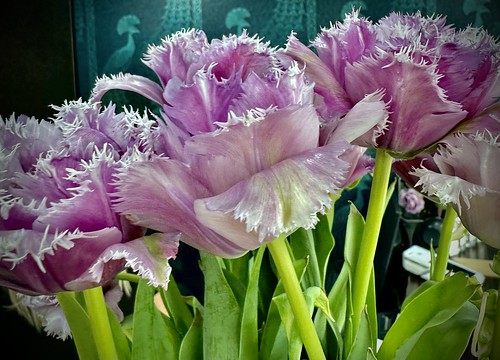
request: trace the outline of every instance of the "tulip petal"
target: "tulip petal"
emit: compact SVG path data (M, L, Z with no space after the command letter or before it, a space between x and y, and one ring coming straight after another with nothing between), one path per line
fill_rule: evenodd
M254 174L292 156L299 154L318 145L319 127L319 120L312 105L299 107L295 106L261 114L262 118L258 120L252 119L250 125L237 124L215 133L205 134L193 137L186 144L186 153L189 158L192 169L213 194L217 194L227 190L231 186L242 180L247 179Z
M378 139L376 146L390 150L396 158L400 154L408 154L425 148L439 140L451 130L465 117L466 113L461 110L460 104L452 102L446 99L442 90L437 86L438 76L433 65L425 64L416 64L412 62L407 54L392 55L387 53L377 57L367 58L346 67L346 90L354 102L361 101L366 95L383 88L385 92L384 100L388 105L390 115L388 128Z
M238 256L248 251L237 244L234 244L201 225L196 218L193 207L194 199L203 198L211 195L205 186L200 183L191 173L189 167L175 160L157 157L149 161L138 162L119 175L116 203L116 209L134 223L156 231L170 233L174 231L178 231L183 233L181 240L194 247L216 254L229 257Z
M121 74L120 74L109 77L105 75L96 81L90 98L90 102L99 102L108 91L116 89L125 90L135 92L161 105L165 103L163 96L163 90L158 84L148 78L142 76L129 74Z
M208 198L196 200L195 207L197 217L201 223L227 238L237 242L241 233L238 229L244 224L246 232L250 233L254 231L258 233L260 242L295 230L300 227L308 229L313 227L318 220L317 213L330 206L332 202L329 194L337 192L339 184L345 181L345 174L348 164L339 159L348 143L333 143L318 149L312 149L301 154L284 160L269 168L255 174L251 177L238 183L222 194Z
M160 45L156 46L150 46L145 56L144 63L155 72L164 87L172 78L178 78L184 81L188 81L187 76L188 70L193 63L198 61L200 52L208 46L206 34L201 30L191 29L179 31L163 39Z
M241 91L241 84L240 73L233 73L229 79L219 80L212 74L212 66L207 70L201 70L194 75L192 84L187 84L182 82L177 78L171 79L165 87L164 98L169 105L163 106L163 110L168 117L179 127L185 130L191 134L195 134L212 131L218 128L215 122L225 122L227 117L228 109L233 99L237 97Z

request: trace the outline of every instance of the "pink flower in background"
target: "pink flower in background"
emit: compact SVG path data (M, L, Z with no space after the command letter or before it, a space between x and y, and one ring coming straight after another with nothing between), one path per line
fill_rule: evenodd
M425 201L421 193L412 188L408 188L406 189L401 189L399 196L399 205L403 207L405 211L411 214L418 214L424 209L425 205Z

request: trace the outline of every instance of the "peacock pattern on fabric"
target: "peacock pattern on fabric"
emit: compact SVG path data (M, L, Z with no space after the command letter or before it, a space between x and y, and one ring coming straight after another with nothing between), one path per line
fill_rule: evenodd
M138 54L144 53L148 46L169 35L184 28L198 28L204 30L210 39L230 34L240 35L245 28L250 34L258 34L273 45L282 45L286 40L286 36L293 31L300 40L306 42L310 41L319 30L342 18L354 9L359 10L361 15L376 20L384 14L393 11L405 13L419 11L426 16L438 13L446 15L449 21L459 27L464 28L469 25L485 28L495 36L500 36L500 20L494 15L500 13L500 2L488 0L459 0L451 2L447 0L393 0L386 2L371 0L219 0L152 0L147 2L147 6L142 2L131 0L75 0L73 5L75 34L78 92L78 96L88 96L93 84L97 77L107 73L132 72L148 76Z

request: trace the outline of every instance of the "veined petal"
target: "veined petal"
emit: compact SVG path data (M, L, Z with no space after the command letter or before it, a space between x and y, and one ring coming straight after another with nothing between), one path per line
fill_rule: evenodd
M269 42L264 42L256 36L249 36L246 29L239 35L234 35L224 36L220 39L216 38L212 39L209 46L201 55L199 61L198 70L208 65L213 64L213 68L212 72L218 80L229 79L234 72L240 73L243 80L251 73L255 73L259 76L264 76L264 74L268 74L275 64L274 54L274 50L269 47ZM195 66L191 70L197 70Z
M263 241L267 241L284 233L288 233L302 227L308 229L313 227L318 220L317 213L322 211L331 206L331 199L329 194L336 192L340 184L345 181L345 174L348 164L338 158L345 151L346 142L330 144L320 148L312 149L301 154L284 160L236 184L224 193L208 198L196 200L195 209L197 217L201 223L223 236L237 243L240 238L239 232L233 230L243 228L243 223L247 233L257 232L259 242L254 242L254 248L258 247Z
M115 89L126 90L135 92L155 102L160 105L164 104L163 93L162 87L153 81L145 77L137 75L125 74L120 74L109 77L105 75L96 81L90 98L90 102L99 102L106 92Z
M388 104L389 118L390 125L378 139L378 147L388 149L396 157L418 152L439 140L465 118L466 112L461 110L460 104L449 101L444 97L443 90L437 86L438 76L433 65L413 63L407 54L392 55L387 53L378 57L366 58L362 61L346 66L346 88L349 95L354 102L362 100L364 96L380 89L384 89L385 93L383 100Z
M319 120L312 105L306 106L292 106L267 113L262 120L253 122L248 125L241 123L216 132L192 137L185 146L187 156L190 160L191 167L198 177L210 190L214 194L218 194L226 190L241 180L247 179L254 174L283 160L318 146L319 126Z
M167 233L178 231L183 233L181 240L198 249L222 256L232 257L241 255L247 251L239 245L230 242L204 226L196 219L193 206L194 200L198 198L204 198L212 194L191 174L189 167L175 160L157 157L149 161L138 162L119 175L116 210L123 214L133 223L150 229Z

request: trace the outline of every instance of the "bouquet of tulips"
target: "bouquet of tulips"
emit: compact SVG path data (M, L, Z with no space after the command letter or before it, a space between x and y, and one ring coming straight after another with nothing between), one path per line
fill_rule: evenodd
M169 36L149 48L142 61L158 76L156 80L133 74L117 74L98 78L89 100L69 100L54 108L54 118L41 120L23 115L0 119L0 285L16 293L16 301L36 313L48 335L74 341L80 359L434 359L459 359L468 348L478 359L500 358L500 306L497 289L484 289L474 276L446 272L452 234L457 221L487 245L500 249L500 170L499 43L482 28L455 29L444 17L392 13L375 23L353 11L342 21L322 30L310 44L301 43L292 33L283 47L273 47L255 34L230 35L209 41L202 30L186 29ZM377 309L373 263L385 210L394 188L389 175L394 172L409 188L446 209L437 251L432 251L432 277L404 300L398 317L381 342L377 334ZM335 201L367 176L372 179L367 214L363 215L352 203L345 227L344 264L332 286L327 286L328 264L335 242L332 231ZM169 265L177 256L180 242L197 250L203 279L203 297L184 294ZM132 91L152 101L150 109L121 108L102 100L108 91ZM133 311L122 310L121 299L134 295ZM493 261L493 270L500 274L500 254Z

